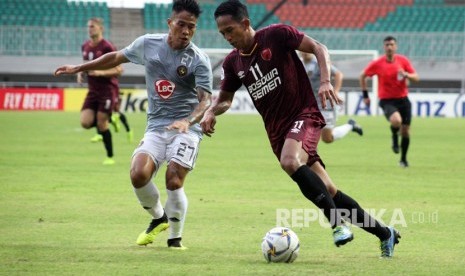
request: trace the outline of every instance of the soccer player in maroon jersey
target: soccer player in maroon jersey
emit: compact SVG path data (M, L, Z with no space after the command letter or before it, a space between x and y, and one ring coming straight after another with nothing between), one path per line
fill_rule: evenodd
M256 108L262 117L273 150L283 169L298 185L303 195L321 209L332 226L335 246L340 246L352 240L353 235L344 218L352 222L371 222L359 224L364 230L377 236L381 242L381 257L392 257L395 243L398 243L399 233L393 228L382 225L363 210L355 200L338 190L325 170L323 163L316 151L321 129L326 124L320 112L304 67L295 50L312 53L316 56L321 72L321 83L318 94L324 107L326 106L326 98L330 100L331 105L340 104L341 100L335 94L330 81L330 64L329 55L326 47L293 27L282 24L272 25L256 31L252 27L246 6L237 0L230 0L220 4L214 14L218 29L225 39L235 48L224 60L220 93L203 117L201 124L204 134L210 136L215 132L216 116L225 112L231 105L235 92L244 84ZM345 209L350 212L343 218L342 213Z
M122 71L122 66L117 66L113 68L105 70L96 70L77 73L77 79L78 83L82 83L87 76L88 88L88 92L82 107L80 120L83 128L88 129L93 127L97 127L98 134L102 135L102 140L106 151L107 157L103 162L104 165L111 165L115 163L113 156L113 150L112 137L109 128L109 122L116 103L119 92L117 77L121 75ZM87 21L87 26L90 39L84 42L81 48L84 61L90 61L110 52L116 51L116 49L110 42L103 38L103 20L99 18L92 18Z
M408 81L419 81L419 77L408 58L402 55L396 54L397 48L397 43L395 37L389 36L384 39L384 47L385 55L369 63L360 76L360 85L362 89L364 101L366 105L370 106L370 100L368 93L366 79L377 74L379 83L378 88L379 105L383 110L386 118L390 123L390 127L392 134L392 149L394 153L399 154L398 134L400 129L401 141L401 156L399 165L404 168L408 167L407 154L410 142L411 107L411 103L408 97L408 89L407 87Z

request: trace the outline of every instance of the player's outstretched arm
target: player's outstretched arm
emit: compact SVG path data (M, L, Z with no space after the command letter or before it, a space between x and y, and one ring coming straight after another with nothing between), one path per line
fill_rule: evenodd
M211 137L215 130L216 120L216 116L222 114L227 111L230 107L233 101L234 93L229 92L222 90L214 101L210 108L206 111L200 123L203 133L208 136Z
M105 54L100 57L96 59L82 64L76 65L64 65L59 67L55 70L54 75L57 76L67 74L75 74L79 72L89 71L96 70L104 70L116 67L121 64L129 61L122 53L121 51L116 51Z
M111 78L112 77L119 77L122 75L123 71L123 69L121 65L119 65L117 66L109 69L103 70L98 70L88 71L88 75L90 76L101 77Z

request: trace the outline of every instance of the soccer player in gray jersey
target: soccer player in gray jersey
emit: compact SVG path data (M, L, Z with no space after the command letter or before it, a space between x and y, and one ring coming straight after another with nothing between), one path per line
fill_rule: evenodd
M209 57L190 41L196 30L197 20L201 12L199 5L195 0L174 0L171 17L167 21L169 30L167 34L144 35L138 38L130 45L121 51L109 53L93 61L79 65L67 65L57 68L55 75L68 74L97 69L110 68L122 63L129 62L140 64L145 67L148 98L147 125L144 137L133 153L130 174L131 181L136 195L141 205L152 217L150 224L138 237L136 243L143 246L152 243L157 235L169 227L168 247L176 249L185 249L181 242L182 234L188 203L183 187L188 172L194 168L202 135L201 127L198 123L211 103L211 95L213 79ZM167 164L165 182L168 196L164 209L161 203L159 191L152 180L165 160Z
M351 131L358 133L359 135L363 135L363 130L353 119L349 119L347 123L336 127L337 115L337 110L331 106L328 101L325 108L323 108L321 102L318 97L318 92L320 85L320 79L321 75L317 60L313 54L302 52L300 52L303 64L310 80L313 91L318 103L318 106L325 120L326 124L321 133L321 140L326 143L331 143L344 137ZM334 80L334 91L337 97L342 86L343 76L342 72L335 66L331 64L330 69L331 76Z
M353 239L352 231L344 221L347 220L379 238L382 257L392 257L395 244L400 236L394 228L383 225L364 211L356 201L338 189L325 170L324 165L316 150L320 137L321 129L325 124L312 91L311 85L302 63L297 55L296 50L312 53L316 55L321 73L321 83L318 94L324 109L328 98L331 106L341 103L330 82L330 63L328 51L325 46L291 26L283 24L275 24L256 31L252 27L246 6L237 0L232 0L220 3L214 14L218 30L235 49L224 59L221 89L218 96L204 115L201 124L204 134L210 136L215 132L216 116L225 112L231 106L234 94L242 85L246 87L258 112L262 117L271 146L283 169L297 184L305 197L321 209L333 228L333 237L336 247L345 244Z

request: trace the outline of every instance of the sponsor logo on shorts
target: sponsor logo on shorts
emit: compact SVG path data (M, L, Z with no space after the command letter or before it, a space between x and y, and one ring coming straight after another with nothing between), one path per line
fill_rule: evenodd
M298 120L300 121L295 121L294 124L293 128L289 131L292 133L299 133L301 131L303 124L303 120Z

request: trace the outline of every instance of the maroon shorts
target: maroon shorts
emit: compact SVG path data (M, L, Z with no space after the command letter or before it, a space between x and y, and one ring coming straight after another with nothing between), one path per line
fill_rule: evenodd
M112 90L102 90L100 91L89 91L87 94L81 110L88 109L109 114L111 114L115 107L116 101L115 103L115 98L114 94Z
M287 133L280 138L273 141L270 138L270 142L274 153L279 161L284 143L286 139L292 139L302 142L302 148L308 153L309 158L306 165L310 166L319 161L324 168L324 164L320 157L317 153L317 146L320 139L321 126L315 126L315 120L312 118L300 118L293 122L290 128Z

